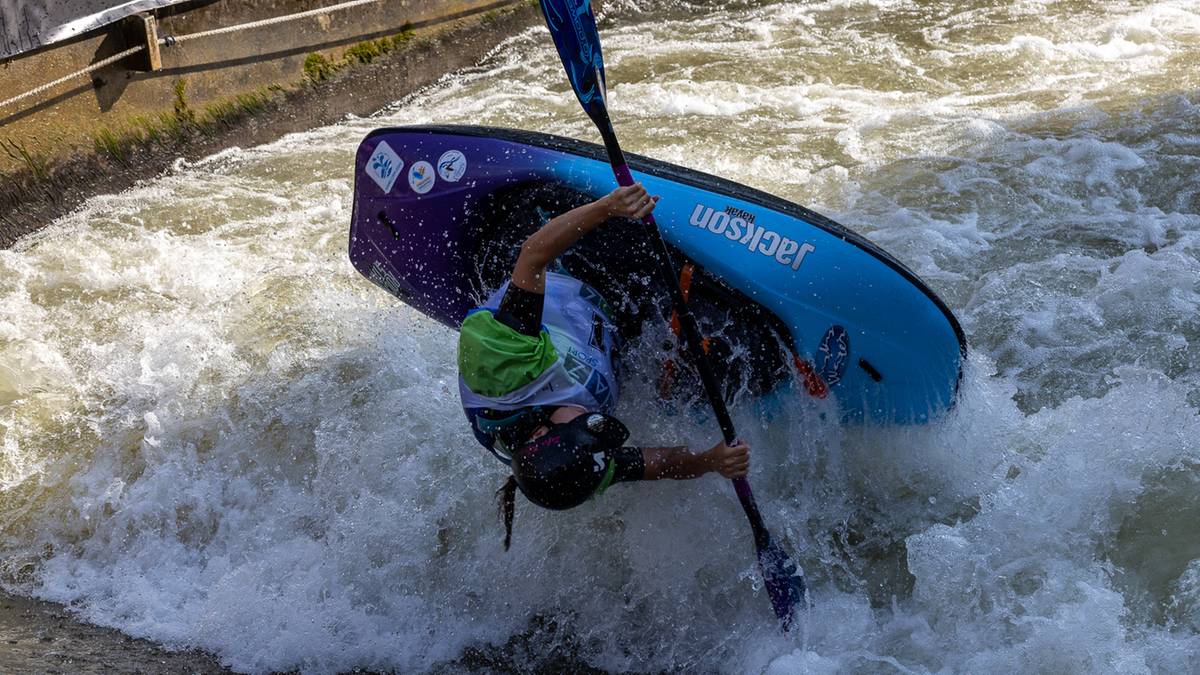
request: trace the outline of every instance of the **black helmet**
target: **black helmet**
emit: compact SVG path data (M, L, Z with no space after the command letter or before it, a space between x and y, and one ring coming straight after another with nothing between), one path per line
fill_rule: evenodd
M517 485L529 500L544 508L560 510L577 506L612 483L616 466L614 462L606 461L607 451L619 449L630 435L628 429L616 418L600 413L585 413L566 423L551 425L545 434L520 448L513 454L512 469Z
M599 413L585 413L566 423L549 425L547 433L526 444L513 453L511 464L513 474L497 493L505 529L504 549L509 550L515 509L515 493L518 487L532 503L549 509L562 510L577 506L604 489L616 480L633 480L641 478L641 461L636 463L636 476L621 475L616 461L605 458L620 448L629 435L627 428L616 418Z

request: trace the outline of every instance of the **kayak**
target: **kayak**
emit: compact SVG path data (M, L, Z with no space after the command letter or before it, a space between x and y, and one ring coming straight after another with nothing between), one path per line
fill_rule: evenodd
M644 157L627 156L635 178L661 199L654 213L693 310L711 341L709 357L733 389L760 395L832 397L845 423L924 424L941 417L954 406L967 349L963 331L950 309L916 274L870 241L827 218L794 203L712 175ZM349 256L354 267L369 280L435 320L453 328L509 275L523 239L551 217L609 193L615 185L603 146L540 133L474 126L412 126L374 130L357 150ZM625 339L667 336L651 345L662 352L664 369L687 381L688 361L664 327L673 320L664 289L655 287L652 255L639 223L614 221L587 235L560 260L561 270L586 282L607 300Z

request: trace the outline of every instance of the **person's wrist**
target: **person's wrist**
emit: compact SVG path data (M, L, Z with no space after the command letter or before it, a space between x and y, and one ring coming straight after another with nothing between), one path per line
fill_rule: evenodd
M615 213L614 202L612 194L611 193L599 199L596 203L599 208L600 213L604 219L610 218L616 215Z

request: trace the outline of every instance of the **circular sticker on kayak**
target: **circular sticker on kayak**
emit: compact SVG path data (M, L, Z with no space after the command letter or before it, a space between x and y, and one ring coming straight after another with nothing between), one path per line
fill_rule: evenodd
M441 155L438 161L437 169L439 177L448 182L457 182L462 178L465 173L467 166L465 155L461 151L455 150L450 150Z
M848 334L845 328L835 324L825 333L818 347L818 363L817 372L827 385L831 386L839 382L845 371L849 354L849 341Z
M424 194L429 192L433 187L436 180L436 176L432 165L426 161L418 161L412 165L408 173L408 182L413 191L419 194Z

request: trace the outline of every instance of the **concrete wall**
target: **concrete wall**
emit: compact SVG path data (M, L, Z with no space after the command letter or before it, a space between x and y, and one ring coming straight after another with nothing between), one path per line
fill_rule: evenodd
M162 69L152 72L134 69L146 66L144 54L135 56L58 86L44 93L0 109L0 143L17 143L32 155L53 158L92 151L92 135L98 128L122 129L131 116L150 116L173 109L176 81L185 79L188 102L199 108L208 102L271 85L290 85L302 80L304 59L312 52L337 53L356 41L396 34L408 23L420 31L509 6L528 4L528 0L382 0L378 3L281 24L189 41L161 49ZM0 101L17 95L135 45L139 38L122 25L113 25L96 33L18 57L0 65ZM156 11L159 36L181 35L338 4L341 0L200 0L195 3ZM24 162L0 150L0 174L21 169Z
M165 68L160 74L119 69L99 84L65 85L61 93L49 92L46 99L26 106L25 112L0 119L0 157L11 163L12 139L49 154L32 165L16 160L17 170L0 168L0 250L73 209L90 196L118 192L169 170L176 158L198 159L233 145L248 147L276 140L287 134L337 122L349 114L366 116L452 72L478 63L503 39L543 22L536 1L520 0L497 7L491 2L436 2L384 0L393 5L385 20L351 12L341 22L313 20L265 31L255 39L218 39L217 43L183 43L190 51L163 57ZM90 133L100 125L119 130L135 116L173 112L176 81L187 80L190 109L200 113L204 102L276 83L286 86L270 93L269 104L246 115L133 144L118 156L94 151ZM326 80L313 85L303 80L302 63L314 50L339 58L356 43L375 34L394 35L410 20L417 28L414 39L366 64L343 67ZM312 5L294 0L221 0L230 14L222 15L221 27L264 16L277 16L279 8ZM72 48L97 51L107 36L91 36L72 44L0 66L0 85L10 92L13 86L5 74L66 58ZM205 16L194 11L162 19L168 30L180 35L212 26L195 23ZM121 93L104 109L105 91ZM295 46L280 49L281 36L290 36Z

